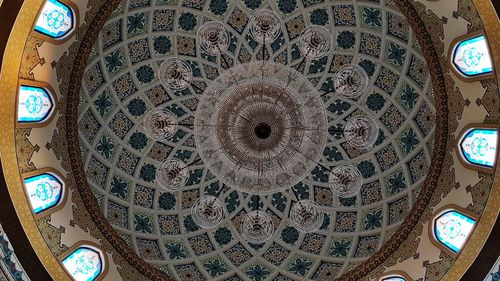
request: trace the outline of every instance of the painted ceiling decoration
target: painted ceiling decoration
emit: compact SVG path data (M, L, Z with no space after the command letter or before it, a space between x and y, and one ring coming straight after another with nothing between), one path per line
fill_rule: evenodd
M44 244L42 262L63 268L48 267L55 279L90 280L346 280L455 280L451 277L479 246L468 242L488 233L494 219L486 210L496 209L494 177L498 142L498 83L493 66L498 60L489 26L482 24L472 0L460 0L446 11L435 9L438 2L391 0L342 1L300 0L253 1L201 0L118 0L85 4L48 0L42 4L27 41L14 94L15 108L0 107L14 117L15 156L1 158L5 165L17 160L15 173L6 177L11 183L17 172L22 182L14 200L28 200L15 204L36 223L28 235Z
M229 1L227 9L193 2L195 9L189 9L184 2L167 6L157 3L123 1L104 25L86 67L79 106L79 138L88 182L106 217L128 245L150 264L182 279L185 272L222 280L239 273L246 278L257 280L268 278L272 272L283 272L278 276L323 280L326 275L338 276L348 271L351 265L364 261L379 249L390 234L397 229L416 201L416 192L425 178L431 159L435 125L434 99L427 95L431 86L427 67L412 31L398 10L379 3L346 3L315 5L298 10L296 2L244 7ZM298 169L304 174L290 185L272 186L278 181L272 180L267 184L245 187L236 183L254 171L239 169L234 183L224 177L234 163L225 161L225 150L219 152L217 160L207 155L210 149L235 144L227 153L242 147L252 148L236 140L225 144L223 139L201 140L201 136L217 136L224 132L231 133L231 122L247 122L237 116L238 93L248 101L239 109L250 117L260 116L275 128L279 115L266 120L269 111L258 112L259 107L244 107L261 104L261 94L245 81L260 78L260 63L264 55L266 60L297 68L311 84L311 97L317 97L311 108L297 109L325 112L325 144L311 143L309 147L319 151L283 161L291 173L296 162L312 166ZM334 90L334 75L341 67L350 64L359 66L367 73L369 85L359 97L349 98L336 94L329 94L320 99L319 94ZM380 127L373 149L356 149L347 142L341 131L350 119L361 114L376 119ZM333 45L328 55L304 61L299 48L302 29L317 23L332 31ZM344 164L353 165L364 180L358 195L341 198L332 193L329 184L329 172L316 164L332 167ZM297 200L314 200L325 214L316 232L302 233L290 225L290 213ZM228 50L217 56L209 56L196 41L199 28L209 21L221 21L229 34ZM180 125L171 138L158 141L148 137L143 120L150 110L167 110L175 115L178 124L194 124L194 128ZM225 217L217 227L208 230L201 228L191 214L191 207L206 194L222 199ZM272 9L283 23L275 40L265 45L254 40L251 24L252 13L261 8ZM157 187L158 167L163 160L180 161L190 166L185 186L175 193ZM176 56L192 69L192 81L176 91L162 85L160 68L163 60ZM245 214L257 210L267 213L275 226L271 240L256 244L245 241ZM285 84L289 70L269 67L263 76ZM242 75L236 85L248 85L248 90L230 87L233 74ZM273 168L268 168L263 179L272 179ZM296 82L298 94L303 95L307 90L298 88L303 82ZM290 128L300 121L286 118ZM305 103L310 98L295 96L290 102L303 99ZM202 126L212 120L222 120L212 126ZM289 103L276 87L284 106ZM217 93L227 88L226 94L235 101ZM317 120L303 126L320 126ZM213 168L219 160L227 166ZM222 104L212 104L213 99L220 99ZM207 88L203 95L197 90ZM306 149L302 144L291 144ZM253 68L258 76L252 77ZM251 89L256 91L253 99Z

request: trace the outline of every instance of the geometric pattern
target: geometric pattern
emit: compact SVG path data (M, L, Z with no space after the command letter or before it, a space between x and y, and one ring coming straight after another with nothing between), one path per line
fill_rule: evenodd
M317 3L283 0L267 2L259 1L193 0L176 1L160 0L153 1L123 0L106 24L98 38L84 75L79 113L80 144L88 152L83 160L92 191L100 199L103 211L114 228L133 238L129 244L141 257L155 266L166 267L178 280L298 280L307 279L318 280L344 273L379 249L389 234L396 230L416 200L414 194L425 178L432 153L428 145L434 138L434 105L429 96L431 85L424 58L415 43L415 36L394 5L386 5L386 1ZM262 46L253 41L248 32L248 21L253 11L267 6L283 18L281 35L268 46L267 54L272 61L296 66L301 60L296 43L298 36L306 25L319 24L333 30L333 47L328 56L304 63L303 72L321 93L333 88L332 76L342 64L351 63L364 67L370 79L368 91L355 100L332 95L323 98L329 121L328 128L342 128L350 117L360 113L365 113L376 118L381 126L380 136L372 150L359 150L349 146L338 134L331 130L320 162L327 167L349 162L357 166L364 178L363 188L356 197L343 199L333 196L326 183L328 175L318 167L292 189L270 195L253 197L222 186L201 162L190 167L190 174L185 188L175 193L164 192L155 186L156 166L164 159L177 159L191 164L198 156L190 127L181 127L171 140L159 142L146 138L141 122L148 111L155 108L167 108L179 117L179 123L192 123L200 95L191 87L178 92L163 88L158 79L159 64L167 57L179 56L193 68L193 83L203 88L219 75L224 65L220 58L204 55L195 39L197 28L207 19L225 21L231 38L226 57L230 64L262 59ZM276 230L273 239L262 245L249 244L240 236L241 215L252 210L257 205L275 218ZM298 199L315 199L327 213L321 229L311 234L301 234L288 224L290 206ZM224 203L228 216L218 228L208 231L199 228L190 217L190 207L197 198L205 194L218 195Z

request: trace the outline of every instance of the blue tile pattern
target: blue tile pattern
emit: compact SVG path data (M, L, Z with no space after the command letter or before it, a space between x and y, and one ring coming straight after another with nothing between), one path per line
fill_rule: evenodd
M404 16L385 1L259 0L122 0L122 8L129 12L114 14L103 27L94 48L97 55L90 56L82 84L82 104L78 119L81 146L88 152L83 159L89 183L112 226L131 239L130 244L141 257L180 280L331 280L348 270L353 260L360 263L380 248L388 234L404 220L415 200L414 193L425 178L432 153L428 144L434 137L434 104L426 93L431 92L429 73L423 57L415 46L415 37ZM177 56L189 63L193 70L193 83L203 89L226 68L220 57L203 54L196 40L196 30L207 20L224 21L231 36L230 48L225 55L230 64L244 63L261 57L262 46L252 39L248 31L248 22L253 12L261 8L272 9L283 19L281 35L268 45L266 57L281 64L298 65L301 59L297 44L298 37L307 25L316 24L332 30L332 50L326 57L304 62L302 70L321 94L333 88L332 75L341 67L350 63L360 65L369 76L369 89L357 99L347 99L335 93L323 97L329 120L330 130L321 160L323 165L331 167L344 163L353 163L361 172L365 181L359 194L351 198L340 199L334 196L327 184L328 174L318 166L302 181L289 190L264 196L254 196L241 193L221 184L201 162L191 166L187 185L179 192L171 193L158 189L155 183L156 168L161 161L174 158L189 163L198 159L192 128L181 126L171 140L155 141L147 137L141 124L148 110L166 108L178 115L180 124L193 121L200 94L192 86L182 91L173 91L162 86L158 78L159 65L166 57ZM351 147L335 129L342 129L349 118L362 113L372 115L380 125L380 136L372 150L362 150ZM268 243L257 245L248 244L240 235L241 216L257 206L272 214L276 227L275 235ZM189 213L194 200L205 194L219 195L224 205L228 217L217 228L207 231L197 227ZM291 205L299 199L314 199L326 212L322 228L315 233L303 234L291 226L288 217Z

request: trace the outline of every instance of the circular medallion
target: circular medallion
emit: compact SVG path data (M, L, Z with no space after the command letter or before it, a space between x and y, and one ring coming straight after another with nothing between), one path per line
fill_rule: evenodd
M195 138L202 160L217 177L227 185L244 192L255 194L273 193L291 187L309 174L319 160L326 140L326 113L322 102L316 90L308 80L297 72L285 66L272 63L257 62L236 66L219 76L206 90L199 104L195 120Z

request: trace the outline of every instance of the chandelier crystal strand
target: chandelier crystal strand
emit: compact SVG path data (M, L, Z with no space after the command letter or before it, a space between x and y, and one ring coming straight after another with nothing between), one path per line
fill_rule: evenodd
M169 110L163 110L157 109L149 112L144 118L143 123L143 127L147 135L151 138L155 140L163 140L171 138L175 134L177 130L178 125L177 116Z
M242 228L242 235L248 242L256 244L260 244L265 242L270 239L273 235L274 231L274 225L271 216L267 212L260 210L255 210L248 213L243 217Z
M198 41L202 50L207 53L213 55L219 55L228 49L229 43L229 34L227 30L223 24L219 22L213 21L205 22L199 29L197 33L197 37Z
M324 27L316 25L306 27L301 34L298 41L298 46L300 51L302 55L310 59L318 58L326 54L330 50L332 42L331 43L332 39L329 31Z
M357 65L348 65L343 67L342 67L335 73L334 78L334 86L335 92L345 97L350 98L355 98L359 96L365 92L368 87L369 81L368 77L366 73L363 68Z
M254 40L259 43L272 42L279 36L282 23L280 17L276 13L271 10L265 9L261 9L254 13L250 20L250 32Z
M324 215L323 211L319 205L315 202L311 200L300 200L291 207L290 214L290 218L293 226L298 230L302 232L307 233L313 232L319 229L323 223Z
M330 173L329 178L329 185L333 192L338 196L342 198L348 198L356 195L360 191L362 183L362 178L361 174L357 168L351 165L340 165L333 168Z
M211 83L201 98L196 113L194 125L195 141L204 163L221 182L234 189L251 194L269 194L287 189L301 181L314 168L321 157L327 137L327 120L323 102L314 86L302 75L289 67L269 62L264 64L260 62L238 65L223 73ZM237 84L232 82L232 74L237 75Z
M379 126L375 119L367 115L361 115L350 118L347 122L344 128L344 135L348 143L352 146L356 148L361 149L372 147L375 143L379 135Z
M216 196L201 196L197 201L196 201L191 210L192 218L195 223L202 228L207 229L212 228L216 226L221 222L224 217L224 213L223 204Z
M189 170L187 166L183 161L177 160L165 160L158 166L156 174L157 173L156 182L159 187L172 192L178 191L180 189L185 185L189 176Z
M178 58L174 57L173 58L169 58L162 62L159 69L159 79L162 85L173 90L182 90L186 88L190 83L192 79L192 70L190 66L185 62Z

